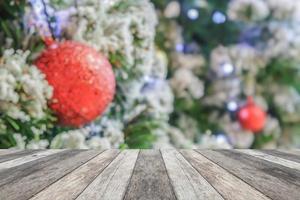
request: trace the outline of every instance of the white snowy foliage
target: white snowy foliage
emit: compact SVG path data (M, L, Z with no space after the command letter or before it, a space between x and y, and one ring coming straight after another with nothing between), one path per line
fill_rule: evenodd
M52 88L45 79L45 75L38 70L35 66L31 66L26 63L26 59L30 52L23 52L19 50L15 52L12 50L6 50L3 55L0 65L0 111L3 112L13 119L24 121L28 121L34 119L42 119L45 115L45 111L47 108L47 102L52 96Z
M264 0L233 0L229 2L228 10L228 14L230 19L240 21L256 21L261 20L265 18L269 15L270 11L268 6Z
M119 67L118 75L126 79L134 73L139 75L135 78L127 81L119 85L120 89L124 94L124 101L121 106L115 103L109 107L117 110L126 109L125 115L117 119L108 116L110 109L99 120L89 127L97 135L90 137L86 136L86 140L84 142L82 131L70 131L63 135L67 135L70 133L80 141L71 145L76 146L94 148L118 148L124 141L124 123L134 118L146 110L155 117L167 119L168 114L173 111L173 94L168 84L165 80L167 71L167 63L163 60L162 55L157 54L154 47L155 27L157 23L156 13L153 6L148 0L132 1L119 0L107 1L93 1L85 0L79 2L75 12L72 17L73 25L67 32L72 39L88 44L108 57L112 55L116 55L123 60ZM54 139L59 141L67 136L58 136ZM57 142L53 144L62 145L67 146Z

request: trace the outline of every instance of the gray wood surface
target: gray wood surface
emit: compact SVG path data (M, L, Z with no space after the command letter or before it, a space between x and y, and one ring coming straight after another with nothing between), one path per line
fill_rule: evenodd
M201 200L246 200L251 199L300 200L300 150L177 150L173 149L157 150L107 150L103 151L85 150L6 150L0 149L0 200L65 200L78 199L82 200L97 199L105 200L110 199L119 200L123 199L130 200L190 199Z
M115 150L111 151L107 151L95 157L64 177L59 180L35 195L32 199L41 199L58 200L63 199L65 200L74 199L92 182L101 171L107 167L112 160L118 155L119 150Z
M125 193L133 171L138 154L138 150L125 150L120 153L112 163L80 194L77 198L79 200L85 200L89 199L98 200L103 200L103 199L107 200L122 199Z
M299 199L299 185L294 182L300 182L299 176L299 172L296 170L290 170L290 168L285 167L256 158L252 156L241 153L242 152L224 150L216 151L208 151L203 150L198 152L241 179L245 182L272 199L280 200Z
M300 150L296 149L292 149L288 150L284 149L279 149L276 151L279 151L287 154L291 154L294 155L292 154L300 156Z
M250 196L253 199L265 200L270 199L263 194L247 184L243 181L235 176L216 164L195 151L183 150L181 152L184 156L198 171L202 175L225 199L240 200L248 200Z
M300 164L300 154L298 155L294 154L298 151L294 151L294 153L288 153L280 151L274 150L262 150L260 151L277 157L285 158L291 160L295 162L299 162Z
M58 163L59 162L75 155L80 151L73 151L67 150L54 155L50 155L50 156L39 159L32 162L29 162L19 166L10 168L5 170L1 170L0 173L0 191L2 186L9 183L15 181L13 180L18 180L33 173L41 170L48 166L50 166L54 163Z
M23 150L16 149L12 149L8 150L4 149L0 149L0 156L14 153L22 151Z
M40 150L35 150L19 151L9 150L8 153L2 152L4 154L0 156L0 163L3 162L4 162L15 159L21 157L35 153L39 151Z
M15 159L0 163L0 171L3 170L18 166L26 163L31 162L40 158L46 157L53 154L64 151L65 150L52 149L54 150L43 151L39 151L32 154L26 155Z
M24 200L29 198L65 175L78 167L95 156L101 152L93 151L70 151L70 153L65 159L58 161L53 162L39 170L27 175L18 177L18 178L0 187L0 199ZM75 156L73 152L76 152ZM39 165L38 161L36 164Z
M216 199L220 200L223 199L219 193L195 170L184 158L177 150L162 150L162 155L165 162L166 168L172 183L177 199L183 200L194 199Z
M251 150L248 149L244 150L237 150L245 154L247 154L264 160L288 167L294 169L300 170L300 163L289 160L284 158L278 157L262 152L255 150Z
M159 151L153 150L143 150L139 154L133 174L125 197L126 200L133 200L140 199L138 200L159 199L176 199L175 195L169 180L163 160Z

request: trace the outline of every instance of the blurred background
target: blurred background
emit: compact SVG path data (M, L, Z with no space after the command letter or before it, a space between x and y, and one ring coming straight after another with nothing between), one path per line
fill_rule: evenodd
M1 0L0 5L0 148L80 148L85 149L132 148L300 148L300 2L292 0L121 0Z

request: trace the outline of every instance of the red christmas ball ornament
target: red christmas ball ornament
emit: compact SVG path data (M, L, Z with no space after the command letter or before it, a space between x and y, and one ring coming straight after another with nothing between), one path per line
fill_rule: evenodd
M70 126L79 127L94 120L98 116L102 114L113 99L116 84L114 74L111 65L105 56L104 56L92 48L78 42L71 41L67 41L59 43L47 40L46 42L47 48L38 58L35 62L36 66L45 74L47 80L54 90L52 100L49 105L52 110L55 111L61 124Z
M264 110L255 104L252 97L249 97L246 105L241 108L238 112L238 118L239 122L244 129L249 130L255 133L261 131L264 127L266 120L266 114Z

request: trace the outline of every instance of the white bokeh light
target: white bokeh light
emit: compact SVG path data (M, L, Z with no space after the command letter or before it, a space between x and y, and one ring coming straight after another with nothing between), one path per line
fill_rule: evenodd
M237 110L238 109L238 105L237 102L233 101L229 101L231 102L228 102L227 107L228 110L233 112Z
M187 13L188 18L190 18L192 20L196 20L199 16L199 11L197 10L198 9L192 8L188 10Z
M183 52L184 50L184 45L182 44L176 44L176 51L179 52Z
M217 134L216 139L217 143L222 144L229 142L228 141L227 137L224 135L220 135L222 134L218 135Z
M226 63L221 66L222 67L222 71L225 75L229 75L233 73L234 71L234 66L230 63Z
M219 11L215 11L212 16L212 18L213 22L217 24L221 24L226 22L226 15Z

